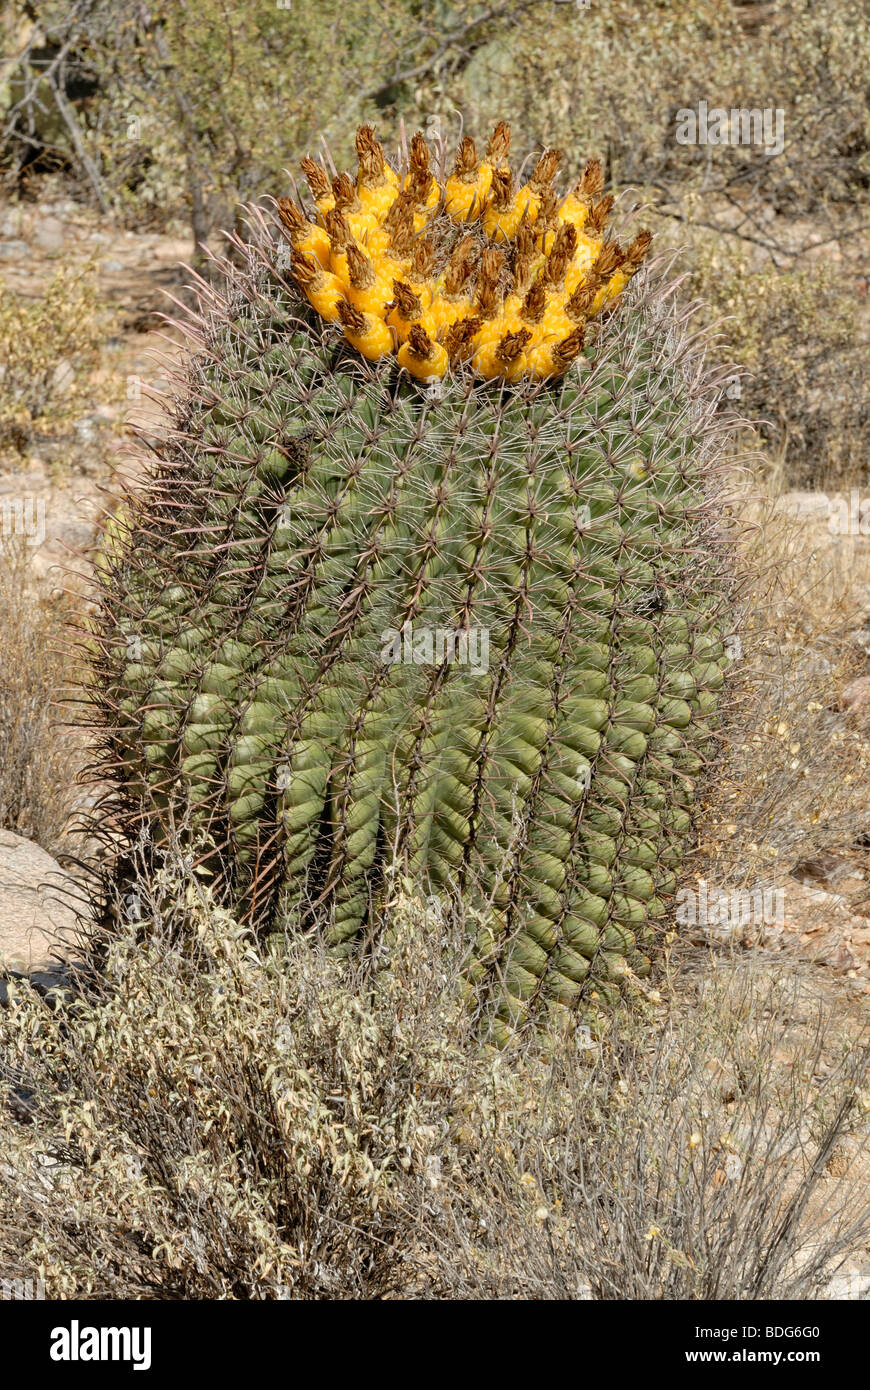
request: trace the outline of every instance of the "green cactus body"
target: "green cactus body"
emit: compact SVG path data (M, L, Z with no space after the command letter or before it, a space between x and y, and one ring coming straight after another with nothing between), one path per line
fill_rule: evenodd
M391 356L368 362L315 313L276 266L276 249L265 235L235 279L232 308L212 315L173 431L163 441L151 483L129 497L125 539L104 564L99 697L115 769L135 822L144 815L158 842L169 819L185 818L204 865L237 910L265 928L320 925L332 944L346 948L381 920L387 870L397 864L426 891L465 899L482 923L473 976L497 980L501 1031L542 1009L564 1022L612 1000L622 975L650 969L642 947L673 892L726 661L720 634L730 629L722 552L711 513L710 463L720 445L712 389L699 384L692 348L665 296L636 296L560 376L508 384L457 366L433 387L404 372Z

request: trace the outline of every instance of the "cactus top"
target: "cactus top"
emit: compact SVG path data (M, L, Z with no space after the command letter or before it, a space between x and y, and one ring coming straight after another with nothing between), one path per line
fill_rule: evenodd
M510 126L498 123L481 161L471 137L461 139L451 175L441 184L430 166L430 152L421 132L411 140L407 170L401 175L388 164L370 126L360 126L355 137L359 168L356 179L342 173L330 181L324 168L308 158L301 162L317 209L317 222L290 198L278 199L278 212L292 248L292 270L301 290L323 319L340 324L349 342L370 361L395 353L400 366L420 380L436 380L464 361L485 378L558 377L582 351L590 318L612 309L649 250L651 234L642 230L626 249L605 235L613 198L603 194L604 176L599 160L590 161L577 185L560 200L553 187L562 152L545 149L527 181L518 189L508 162Z

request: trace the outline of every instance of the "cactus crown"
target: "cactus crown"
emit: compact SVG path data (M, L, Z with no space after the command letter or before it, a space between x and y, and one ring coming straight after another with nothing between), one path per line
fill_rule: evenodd
M497 125L482 161L470 136L461 140L452 173L442 186L431 167L428 145L419 131L410 142L407 172L401 177L388 164L370 126L360 126L356 139L359 170L355 181L343 173L330 182L324 169L309 159L302 162L320 221L315 223L289 198L278 199L279 214L293 249L293 271L300 288L324 320L340 323L349 342L372 361L396 352L400 365L420 380L443 377L452 366L469 359L476 373L488 378L550 377L563 373L584 347L589 319L613 307L650 248L651 234L642 231L627 249L604 237L613 198L602 196L603 172L599 160L590 161L575 188L559 201L552 185L563 155L550 148L538 160L527 182L518 189L509 165L510 127L503 121Z

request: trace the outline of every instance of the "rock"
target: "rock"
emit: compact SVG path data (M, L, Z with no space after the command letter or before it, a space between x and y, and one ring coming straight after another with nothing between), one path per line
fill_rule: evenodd
M59 963L72 957L83 936L81 897L76 884L51 856L35 844L9 831L0 830L0 971L22 974L38 972L50 975L57 971Z
M823 962L835 971L844 972L854 969L856 963L854 955L843 942L835 942L823 958Z
M870 627L865 624L863 627L854 630L847 634L846 640L848 644L866 658L870 658Z
M0 260L17 261L26 261L29 257L29 248L24 240L12 240L8 241L0 242Z
M121 262L115 259L109 259L101 263L101 267L104 272L112 274L120 273L125 270L125 265Z
M82 961L72 961L67 965L58 965L50 971L33 971L28 975L22 972L8 971L5 977L0 977L0 1006L8 1006L10 989L14 988L15 981L26 980L36 993L51 1003L61 999L68 1000L79 991L82 978L87 976L87 968Z
M841 711L847 713L850 725L854 728L863 729L870 727L870 677L859 677L848 684L841 695L839 705Z
M95 533L95 528L94 524L72 518L63 520L52 530L50 539L57 542L65 549L76 551L87 551L92 547Z
M0 238L8 239L20 237L22 220L20 208L11 208L6 211L0 223Z
M32 237L36 246L45 252L56 253L63 249L65 241L65 229L63 224L59 219L49 216L42 216L37 218L33 229Z

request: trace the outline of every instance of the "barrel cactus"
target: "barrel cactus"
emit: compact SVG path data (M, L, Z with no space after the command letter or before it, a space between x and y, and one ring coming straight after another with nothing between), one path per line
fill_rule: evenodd
M173 826L234 911L261 930L317 930L345 950L379 930L395 872L446 902L462 901L475 931L472 976L493 981L501 1030L534 1015L569 1024L616 999L621 979L649 972L645 949L676 885L699 773L709 753L729 627L728 566L714 479L725 441L714 383L667 287L636 275L651 241L642 230L623 246L606 230L612 203L595 160L564 198L553 189L560 153L546 150L519 189L509 166L510 128L499 124L481 160L471 138L463 138L450 173L418 134L391 167L370 127L358 130L356 177L304 160L311 200L278 198L274 212L250 209L251 237L236 244L224 294L203 285L174 420L155 445L148 480L131 491L101 570L95 690L105 737L102 770L117 787L113 833L143 830L156 849Z

